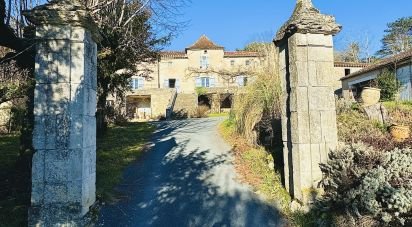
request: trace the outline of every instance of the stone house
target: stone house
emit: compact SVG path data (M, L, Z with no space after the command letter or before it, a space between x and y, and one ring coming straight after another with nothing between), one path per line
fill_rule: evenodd
M194 44L188 47L183 51L169 51L161 52L158 60L148 65L142 65L138 66L151 72L145 76L134 76L131 78L130 85L132 89L126 96L126 114L129 119L140 120L154 119L167 116L171 113L187 114L194 110L198 105L206 105L214 112L228 111L231 107L232 96L253 79L253 76L248 75L248 71L253 71L254 67L258 67L266 59L263 55L256 52L242 51L226 51L224 47L217 44L212 41L206 36L202 35ZM337 94L341 94L341 84L340 79L344 76L357 71L367 66L368 64L335 62L335 67L334 76L336 82L334 86ZM108 99L109 105L114 103L113 98ZM228 72L231 72L231 76L224 75Z
M246 85L251 75L241 74L241 72L247 72L257 66L264 60L263 56L256 52L238 51L225 51L224 47L218 45L213 42L207 37L203 35L192 45L187 48L183 51L173 51L161 52L158 61L148 65L138 67L144 67L150 70L149 75L144 77L135 76L131 78L130 85L133 90L126 95L126 112L129 119L144 119L157 118L162 116L166 116L167 109L173 112L186 114L195 109L200 102L212 109L219 111L223 108L231 108L231 97L236 90ZM223 76L221 72L239 72L239 75L230 76L230 78ZM199 98L199 90L202 90L202 97Z
M368 86L371 80L375 80L384 68L392 70L396 72L396 76L401 85L400 90L399 98L404 101L408 101L412 100L412 85L411 87L412 79L412 50L411 50L387 58L379 61L371 65L360 70L345 76L341 78L343 93L343 97L350 99L358 97L363 87Z

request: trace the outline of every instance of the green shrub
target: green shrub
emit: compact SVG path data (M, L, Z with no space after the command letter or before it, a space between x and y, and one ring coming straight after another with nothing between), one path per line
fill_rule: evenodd
M395 149L391 151L383 152L377 151L362 144L355 144L346 146L330 153L328 164L321 164L321 169L324 175L322 182L325 192L322 200L319 205L330 212L347 213L354 218L358 219L363 216L369 216L386 224L403 224L411 222L412 200L412 149Z
M399 90L400 83L397 81L395 73L393 71L386 69L384 69L378 76L376 80L378 86L381 90L381 100L386 101L391 101L395 100L395 97Z
M198 96L207 94L207 88L203 87L196 87L195 89L196 93Z

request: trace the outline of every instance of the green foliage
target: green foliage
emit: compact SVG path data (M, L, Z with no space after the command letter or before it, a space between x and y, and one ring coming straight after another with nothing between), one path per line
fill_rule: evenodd
M113 191L115 186L121 182L123 169L138 158L142 153L144 146L147 142L155 128L155 127L147 123L127 123L122 126L115 126L111 127L103 138L98 139L96 155L97 155L96 170L97 171L96 192L97 196L105 201L110 201L116 198Z
M382 49L377 53L382 56L386 56L396 54L401 52L406 51L412 48L412 16L408 17L404 17L399 19L394 22L388 24L385 33L384 37L382 40Z
M18 67L15 61L11 61L9 62L5 62L0 64L0 104L4 102L11 101L15 99L26 97L28 88L34 81L29 76L29 71L22 69Z
M203 87L196 87L195 90L196 94L199 96L207 94L207 88Z
M384 133L380 130L382 126L376 127L378 126L377 122L370 120L362 113L357 110L347 110L347 112L339 113L337 117L338 135L339 140L343 142L362 141L369 138L375 138L375 139L379 138L384 137Z
M397 81L396 76L394 72L385 68L381 71L376 80L378 86L381 90L381 100L384 101L391 101L395 100L395 97L399 90L400 83Z
M362 216L370 216L384 223L396 223L405 224L405 221L411 221L412 201L412 170L411 166L412 160L412 149L395 149L391 151L382 152L366 146L362 144L352 144L331 152L327 164L321 164L321 169L324 175L322 182L325 192L323 199L319 205L326 210L342 212L350 211L348 214L356 218Z
M124 100L125 93L130 90L130 78L134 75L138 75L146 78L151 71L144 67L136 67L145 63L150 63L156 60L158 56L159 47L165 44L169 41L170 37L157 37L153 32L150 22L150 15L147 13L140 13L133 18L127 26L116 26L110 25L113 21L112 17L114 12L105 12L108 14L105 18L108 22L99 24L99 31L103 38L98 45L97 79L98 87L97 91L98 95L98 103L97 101L98 110L105 119L107 119L106 112L106 100L108 95L114 95L118 101ZM126 2L126 12L129 12L136 7L136 3L132 2Z
M21 184L15 184L14 180L16 161L19 156L19 135L0 135L0 185L2 186L0 192L0 227L27 226L27 212L28 206L27 202L31 195L25 190L19 187Z

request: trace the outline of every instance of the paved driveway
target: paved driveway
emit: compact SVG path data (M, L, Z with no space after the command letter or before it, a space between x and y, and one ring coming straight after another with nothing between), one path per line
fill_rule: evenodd
M237 180L230 152L231 147L220 138L217 131L217 126L222 119L216 118L209 118L166 122L158 123L158 129L152 138L153 146L139 161L131 166L125 171L123 184L119 186L119 190L126 195L127 199L112 205L107 205L102 208L99 220L99 226L160 226L165 227L206 226L249 226L253 227L268 226L281 226L282 222L276 208L259 199L252 191L250 187L241 183Z

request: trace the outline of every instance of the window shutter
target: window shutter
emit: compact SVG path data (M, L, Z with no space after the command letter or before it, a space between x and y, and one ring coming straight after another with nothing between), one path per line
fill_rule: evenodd
M196 83L196 87L201 87L202 86L202 82L200 77L196 77L195 79Z
M166 79L164 81L164 88L169 88L169 81L170 80Z
M134 89L134 79L130 79L129 81L129 85L131 89Z
M144 77L143 79L142 77L138 79L138 89L140 89L144 87Z
M238 86L242 86L242 81L243 77L241 76L237 76L236 79Z
M180 80L178 79L176 79L176 83L175 86L178 91L179 91L180 87Z
M209 86L211 87L215 87L215 78L210 77L209 82L210 83Z

